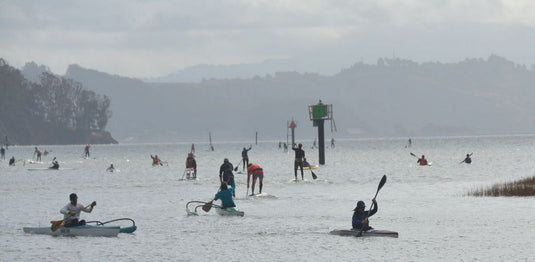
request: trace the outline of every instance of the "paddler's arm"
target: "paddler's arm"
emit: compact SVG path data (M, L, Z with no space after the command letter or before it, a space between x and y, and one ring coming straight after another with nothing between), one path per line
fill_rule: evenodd
M376 198L372 199L373 205L374 203L374 207L373 209L369 211L369 213L368 217L372 216L373 215L378 211L378 207L376 199L374 199Z
M93 208L96 204L96 201L94 201L87 207L85 207L81 210L88 213L91 213L93 209Z

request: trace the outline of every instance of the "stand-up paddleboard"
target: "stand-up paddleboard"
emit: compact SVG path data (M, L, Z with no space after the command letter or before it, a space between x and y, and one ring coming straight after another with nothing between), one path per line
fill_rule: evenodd
M305 166L304 165L303 170L315 170L319 168L319 165L311 165L309 166Z
M276 196L263 192L265 193L256 194L247 196L248 198L253 199L277 199L277 197Z
M354 230L334 230L330 232L330 234L335 235L344 236L365 237L389 237L398 238L398 232L386 230L377 230L374 229L366 231Z

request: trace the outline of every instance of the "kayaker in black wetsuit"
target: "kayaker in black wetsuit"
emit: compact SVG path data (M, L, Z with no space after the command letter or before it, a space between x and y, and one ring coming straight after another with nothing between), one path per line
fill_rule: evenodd
M378 208L376 198L372 199L372 200L374 208L371 210L365 211L365 204L363 201L359 201L358 200L357 205L353 211L354 211L352 219L352 229L355 230L359 230L366 231L374 228L369 226L369 223L368 218L372 216L377 212Z
M56 157L54 157L52 163L52 167L51 165L50 169L59 169L59 164L57 160L56 161Z
M467 154L465 159L461 162L461 163L465 162L463 163L471 164L472 161L470 155L471 157L471 154Z
M244 146L242 152L242 161L243 163L242 170L245 171L245 167L248 166L249 162L248 153L249 149L250 151L252 147L251 145L247 150Z
M236 187L234 179L233 170L233 165L231 164L227 158L224 158L224 163L220 166L219 175L221 183L224 183L231 186L231 187L235 189ZM235 196L235 192L233 192L234 197Z
M9 161L9 166L14 166L15 164L15 159L13 155L12 157Z
M295 180L297 180L297 170L299 166L301 171L302 180L304 180L303 167L303 162L305 158L305 153L303 149L302 151L302 144L298 144L298 147L296 148L294 143L294 145L292 148L295 152L294 168L294 172Z

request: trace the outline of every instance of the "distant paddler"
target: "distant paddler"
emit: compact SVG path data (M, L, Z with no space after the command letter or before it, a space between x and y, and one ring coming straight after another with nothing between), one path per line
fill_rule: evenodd
M197 166L194 154L194 152L192 151L188 153L186 160L186 169L191 169L191 167L194 171L193 176L193 178L196 178L197 170Z
M231 164L227 158L224 158L224 163L220 166L219 175L220 180L222 184L224 183L231 186L234 190L236 187L233 172L233 165ZM233 194L235 197L235 194L233 190Z
M52 161L52 165L48 168L51 169L57 169L55 170L59 169L59 164L57 160L56 161L56 157L54 157Z
M259 194L263 193L262 192L263 184L264 173L263 168L259 165L254 163L250 163L249 165L248 163L247 178L247 192L249 189L249 184L251 175L253 178L251 187L252 191L251 192L251 196L255 195L254 194L255 186L257 178L259 181Z
M12 157L9 161L9 166L15 166L15 159L13 155Z
M150 155L151 158L153 162L152 161L152 166L156 166L158 165L163 166L162 162L158 157L157 155L154 156Z
M90 146L91 145L87 144L84 149L84 156L85 158L89 158L90 156Z
M248 153L252 148L251 144L250 147L248 149L244 147L243 146L242 154L242 163L243 161L242 171L245 171L246 166L248 166L249 162Z
M303 166L303 162L305 158L305 153L303 149L302 150L302 145L301 143L296 147L295 148L295 143L292 147L292 151L293 149L295 153L294 168L294 172L295 180L297 180L297 170L299 166L301 170L302 181L303 179L304 181Z
M114 164L112 162L110 165L106 170L108 172L114 172L115 170Z
M470 164L472 163L471 156L473 153L469 153L471 154L467 154L465 159L464 160L459 163L462 163Z

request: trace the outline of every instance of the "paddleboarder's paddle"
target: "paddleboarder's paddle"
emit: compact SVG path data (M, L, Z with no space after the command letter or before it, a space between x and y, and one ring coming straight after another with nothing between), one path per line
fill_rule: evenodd
M238 169L240 165L243 160L244 159L240 160L239 164L234 168L235 173Z
M61 219L63 220L55 221L53 222L51 226L51 231L53 231L53 232L57 230L61 225L64 221L66 219ZM90 204L88 205L83 209L90 207L92 205Z
M377 197L378 193L382 187L383 187L386 182L387 178L386 175L384 175L381 180L379 184L375 195L373 199L375 199ZM357 236L362 236L362 234L364 227L362 227L358 233ZM373 208L373 200L372 203L370 206L370 213ZM364 220L365 220L368 218L366 217Z
M316 174L310 169L311 174L313 179L316 180L317 178Z
M419 157L414 154L415 153L410 152L411 155L417 158Z

